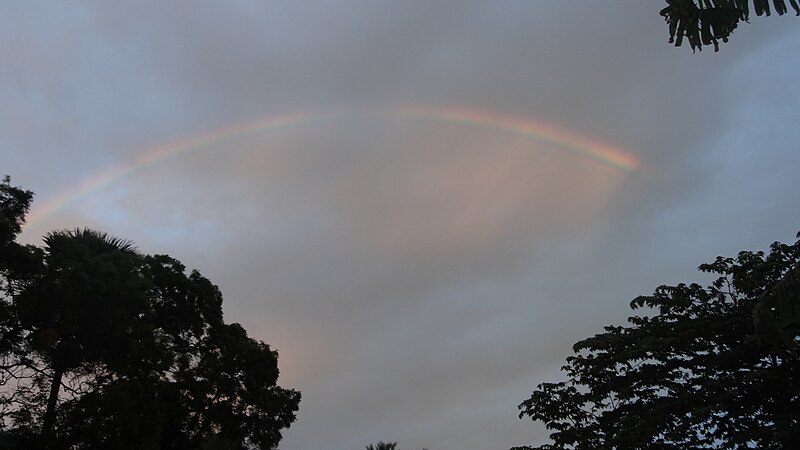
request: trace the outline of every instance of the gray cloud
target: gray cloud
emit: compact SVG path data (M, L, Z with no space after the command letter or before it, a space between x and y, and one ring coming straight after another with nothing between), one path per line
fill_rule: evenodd
M51 228L88 224L136 241L142 252L171 254L218 282L226 297L226 315L281 351L282 382L304 391L299 420L287 433L282 449L355 449L378 440L398 440L402 449L499 449L544 439L542 428L517 419L515 407L537 383L554 378L572 343L626 317L628 300L660 284L697 279L696 265L715 256L792 238L800 222L796 177L798 132L791 119L798 100L796 63L781 55L797 41L786 20L744 25L720 53L695 55L666 45L666 30L655 5L642 2L622 8L585 1L562 3L405 2L391 5L369 1L272 3L244 2L179 4L85 2L75 8L14 4L0 22L7 70L0 72L0 150L5 170L18 182L37 192L37 205L111 168L131 166L148 149L256 119L291 112L328 111L327 119L258 131L203 145L135 171L74 200L26 231L28 241ZM458 107L547 122L596 142L612 143L641 158L643 169L632 173L577 156L559 147L496 128L398 118L390 113L406 106Z

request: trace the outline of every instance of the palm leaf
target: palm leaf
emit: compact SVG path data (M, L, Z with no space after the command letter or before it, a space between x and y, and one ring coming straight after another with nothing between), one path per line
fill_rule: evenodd
M136 247L132 241L127 240L112 236L107 233L87 228L76 228L72 230L62 230L51 232L44 236L43 240L48 248L53 248L65 243L79 242L85 246L99 252L118 251L129 253L136 253Z
M748 22L750 13L750 0L666 0L668 6L660 11L668 24L670 38L669 42L681 47L685 37L693 51L702 50L703 45L714 45L715 51L719 51L719 41L727 42L730 35L736 28L740 21ZM752 0L753 9L757 16L771 16L770 0ZM772 5L778 16L789 12L785 0L772 0ZM796 15L800 15L800 6L796 0L788 0Z

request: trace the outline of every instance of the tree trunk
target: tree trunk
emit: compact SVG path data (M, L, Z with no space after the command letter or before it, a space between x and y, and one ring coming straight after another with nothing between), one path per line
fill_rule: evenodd
M47 403L47 407L43 419L41 432L41 436L46 443L52 433L54 425L59 392L64 371L62 368L55 368L54 371Z

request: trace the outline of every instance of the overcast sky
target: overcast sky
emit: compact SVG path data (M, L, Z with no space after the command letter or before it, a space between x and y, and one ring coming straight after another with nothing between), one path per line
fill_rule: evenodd
M143 253L168 253L206 275L223 289L226 320L241 322L249 332L280 351L281 385L303 391L298 420L284 435L282 450L359 449L378 440L399 442L399 450L483 450L546 442L546 431L517 417L519 405L539 382L554 380L573 343L627 317L629 300L664 283L707 280L695 270L698 264L745 249L765 249L773 240L792 241L800 226L800 114L800 22L792 16L755 19L739 28L717 54L710 47L698 54L668 45L661 1L318 1L26 2L0 2L0 169L37 196L23 238L30 243L52 229L87 225L134 241Z

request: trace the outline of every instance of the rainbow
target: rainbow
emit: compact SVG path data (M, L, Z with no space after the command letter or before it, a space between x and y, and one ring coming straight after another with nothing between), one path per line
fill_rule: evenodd
M571 152L582 157L628 172L637 172L641 167L639 159L628 151L549 124L528 118L475 109L459 108L406 107L393 109L360 111L356 113L328 112L322 111L272 115L255 120L220 128L192 137L183 139L142 151L128 163L116 166L86 179L32 209L27 219L26 228L32 228L85 195L115 182L135 172L187 153L212 146L248 134L262 133L274 130L303 126L318 122L338 121L358 117L375 117L406 121L457 125L508 134L551 145Z
M636 156L622 149L570 132L540 121L481 110L464 109L404 108L393 111L393 115L401 119L454 124L490 130L491 131L505 133L548 144L571 151L577 155L609 165L625 171L637 171L640 167L640 161Z

